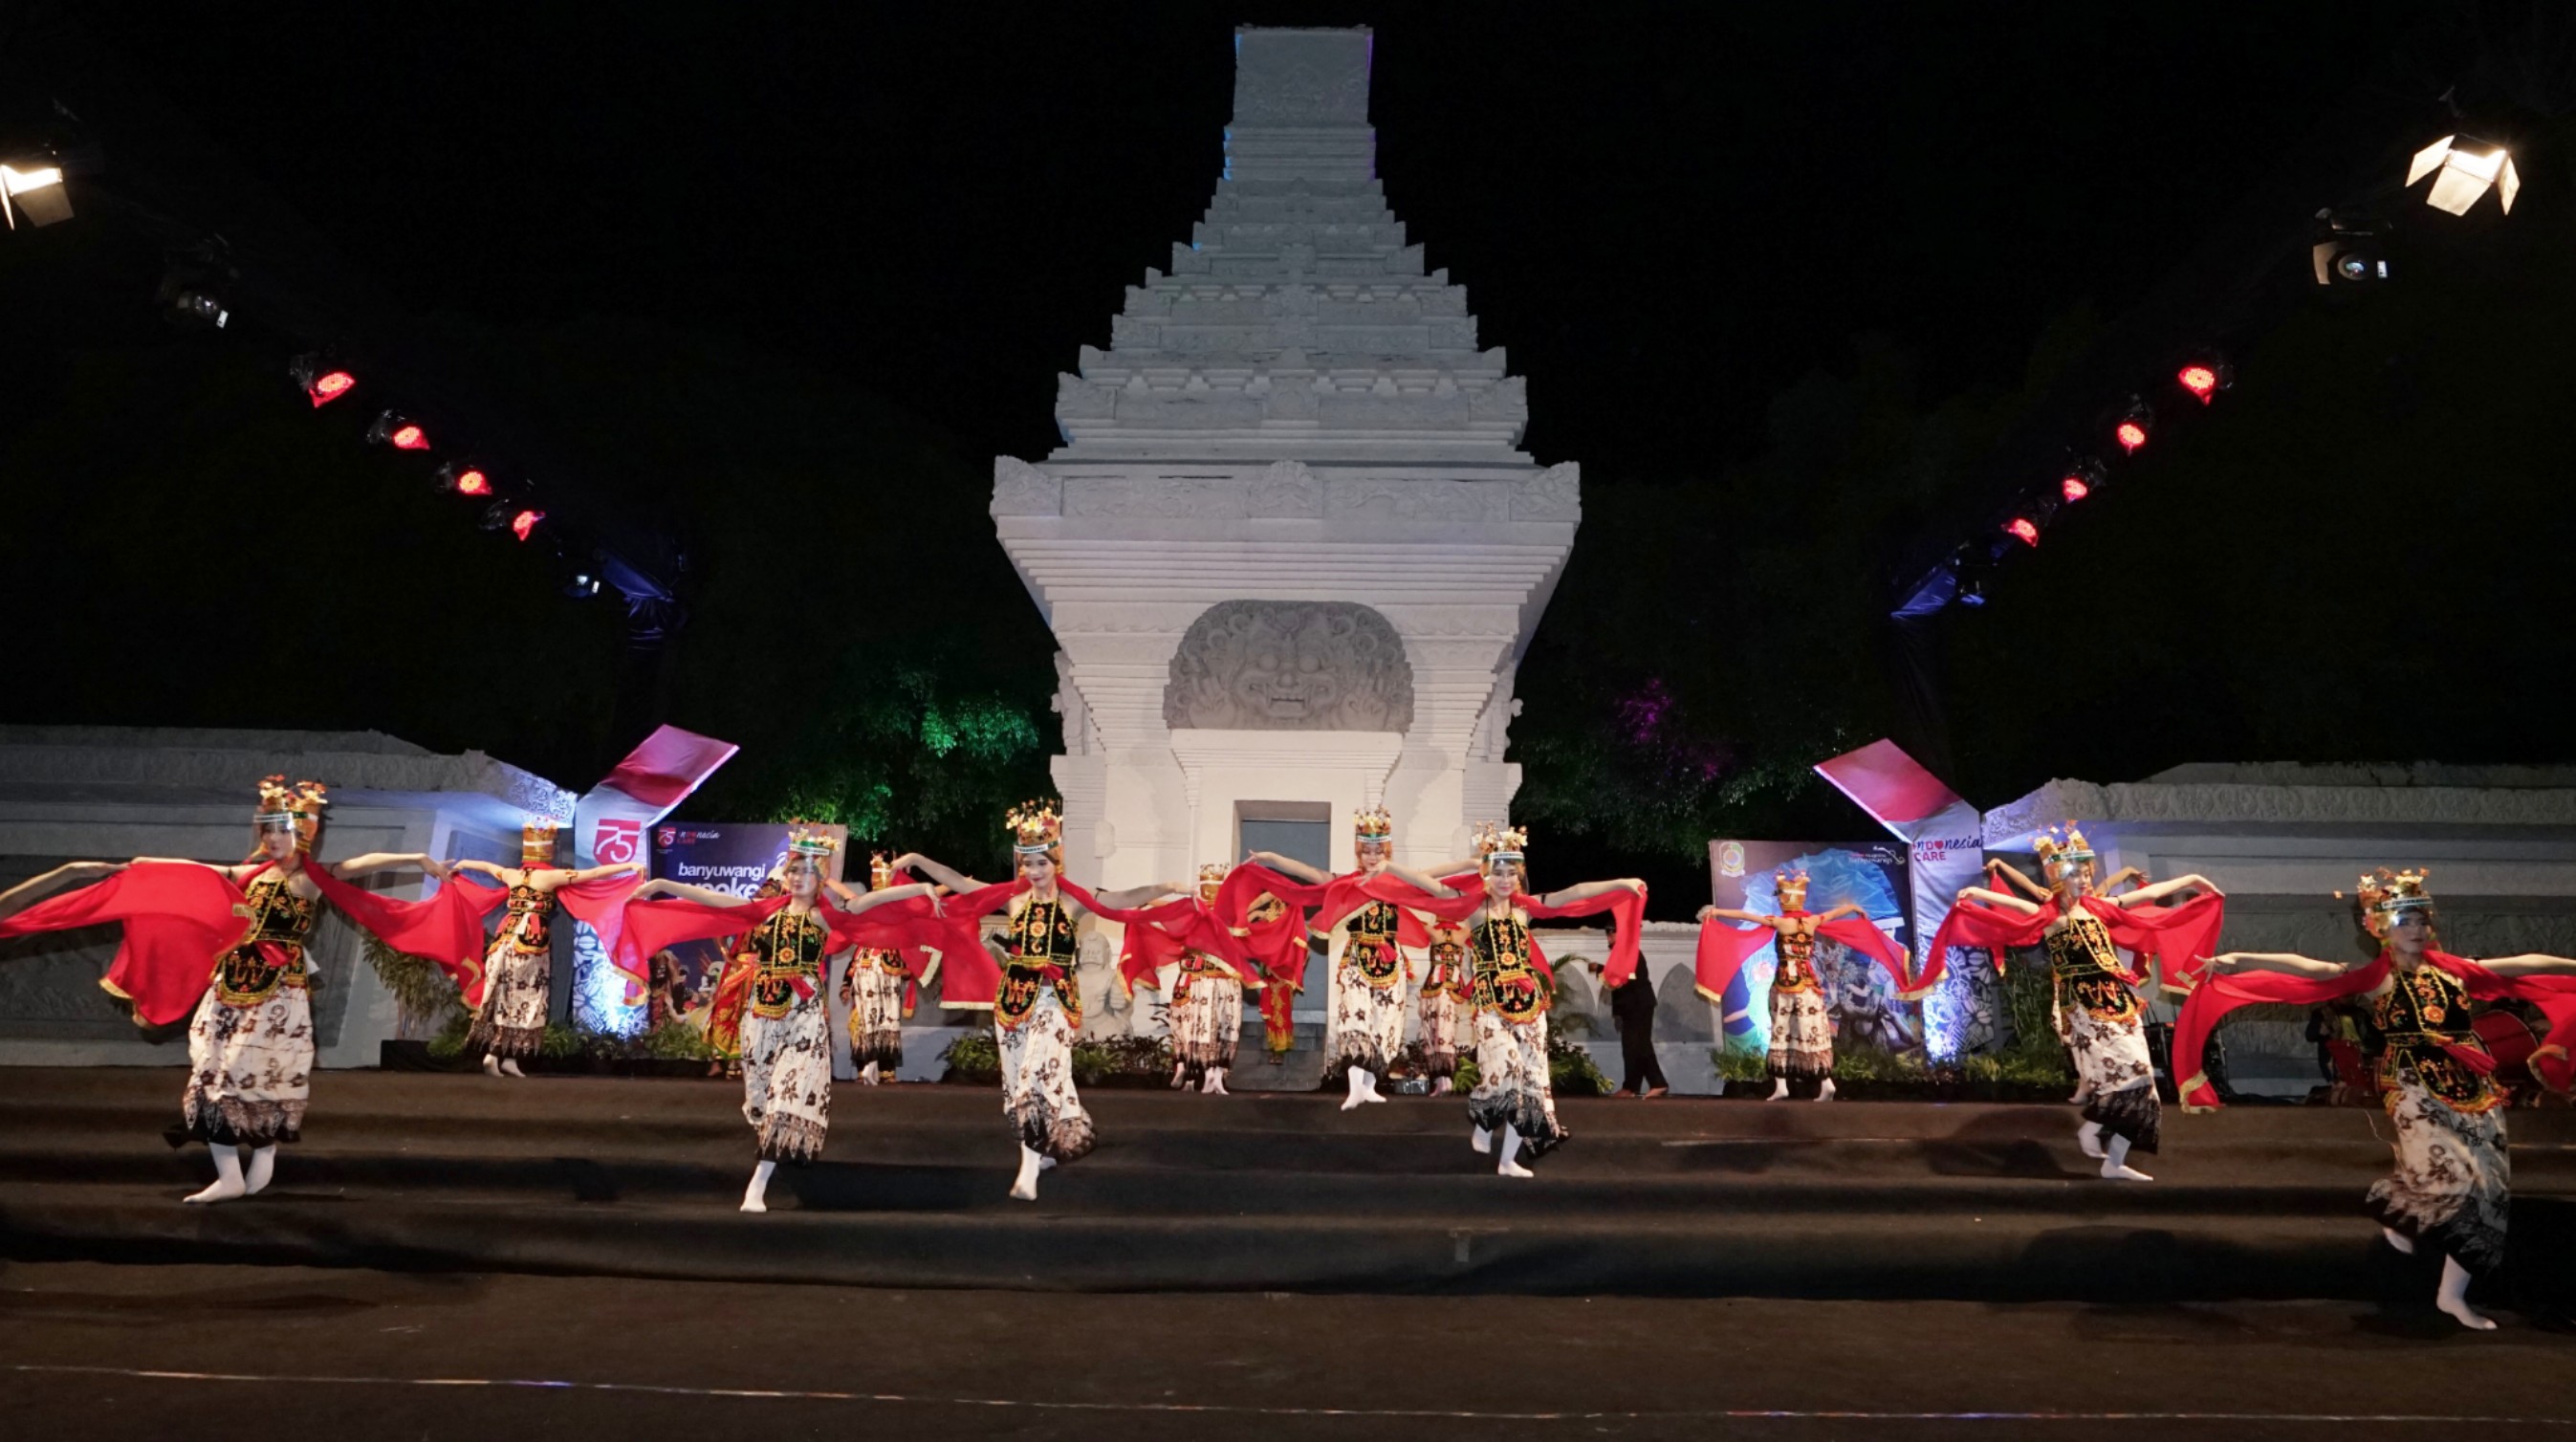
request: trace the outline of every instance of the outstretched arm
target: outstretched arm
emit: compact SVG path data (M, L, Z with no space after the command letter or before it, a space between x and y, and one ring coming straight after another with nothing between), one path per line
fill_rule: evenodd
M1698 917L1703 921L1713 918L1720 918L1748 922L1777 929L1775 925L1776 918L1763 914L1738 909L1717 907L1713 905L1701 908Z
M2515 956L2479 959L2478 964L2489 971L2506 976L2576 974L2576 959L2540 954L2521 954Z
M1329 874L1300 861L1273 852L1255 851L1248 853L1246 860L1251 863L1261 865L1312 885L1322 885L1333 879Z
M433 877L444 879L448 874L448 868L429 855L422 853L366 853L330 865L331 874L340 880L352 880L360 876L406 867L415 867Z
M2113 899L2113 904L2124 908L2163 898L2184 889L2196 889L2214 896L2225 895L2204 877L2195 873L2146 886Z
M0 892L0 916L8 915L63 884L75 880L91 880L121 871L128 863L99 861L70 862Z
M1957 898L1962 901L1975 900L2024 915L2037 915L2042 908L2037 903L1990 889L1977 887L1966 887L1957 892Z
M1868 914L1866 908L1855 902L1848 901L1837 905L1815 919L1820 923L1829 922L1843 916L1850 916L1866 918Z
M1985 869L1990 880L2000 879L2033 901L2046 901L2051 892L2014 867L2000 858L1990 858Z
M1434 897L1451 898L1462 894L1431 875L1410 868L1402 867L1390 862L1383 868L1384 872ZM1443 872L1437 874L1446 875L1455 873Z
M1609 880L1581 883L1541 897L1542 905L1552 908L1561 907L1617 891L1644 892L1644 883L1636 878L1619 878Z
M579 885L623 875L643 876L648 869L643 862L627 862L573 871L562 875L557 885Z
M841 896L840 905L842 910L853 914L862 913L882 904L935 894L937 887L930 883L912 883L859 894L849 893Z
M892 862L892 869L897 872L915 869L955 892L961 894L983 889L987 884L966 876L945 865L918 853L906 853Z
M487 875L505 884L509 884L510 869L489 861L472 858L464 858L448 864L451 872L471 871Z
M1112 892L1094 893L1104 905L1121 910L1142 907L1168 896L1188 896L1193 889L1183 884L1156 882Z
M2263 971L2315 979L2331 978L2353 970L2350 964L2329 962L2288 953L2254 953L2232 952L2211 957L2211 969L2218 972Z
M717 906L732 908L749 904L750 899L711 889L668 879L655 879L643 883L636 891L631 899L642 900L664 895L675 896Z
M1481 862L1479 858L1469 857L1440 863L1432 867L1420 868L1425 874L1436 877L1447 877L1481 870Z

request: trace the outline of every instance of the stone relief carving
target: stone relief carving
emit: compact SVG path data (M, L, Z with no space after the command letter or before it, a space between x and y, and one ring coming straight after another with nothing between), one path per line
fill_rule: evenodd
M1238 64L1234 119L1238 124L1263 125L1365 124L1368 83L1364 51L1353 47L1297 46L1304 53L1274 58L1288 62L1275 69L1259 66L1253 56L1246 56ZM1335 48L1352 57L1358 63L1345 62Z
M1487 483L1456 481L1407 481L1346 478L1330 482L1326 513L1335 516L1357 515L1374 520L1472 522L1504 519L1504 494L1502 488Z
M994 464L994 491L989 513L995 515L1059 515L1062 506L1061 483L1056 477L1035 466L1011 456L996 456Z
M1403 731L1411 728L1414 706L1412 674L1401 637L1380 613L1356 603L1234 600L1210 608L1193 623L1171 659L1163 719L1172 728L1344 731Z
M1142 517L1172 519L1240 519L1246 515L1244 490L1238 485L1176 477L1150 476L1142 477L1078 477L1065 496L1064 514L1081 518Z
M1054 409L1055 417L1071 419L1107 419L1114 415L1115 391L1089 382L1078 376L1060 374L1058 394Z
M1517 521L1579 521L1581 517L1579 464L1564 461L1514 486L1509 505L1510 518Z
M1272 463L1251 482L1249 515L1266 518L1320 518L1324 512L1324 485L1302 461L1283 460Z

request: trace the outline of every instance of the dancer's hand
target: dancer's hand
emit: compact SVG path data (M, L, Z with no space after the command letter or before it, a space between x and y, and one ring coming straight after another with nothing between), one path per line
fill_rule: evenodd
M1696 919L1704 923L1715 918L1717 908L1712 904L1701 907Z

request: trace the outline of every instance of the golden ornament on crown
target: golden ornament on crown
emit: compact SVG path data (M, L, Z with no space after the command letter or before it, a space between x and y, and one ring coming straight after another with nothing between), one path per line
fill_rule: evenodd
M2424 869L2396 871L2381 866L2375 872L2358 878L2355 898L2365 927L2373 937L2384 939L2398 918L2408 911L2423 911L2429 919L2435 908L2425 884L2429 871Z
M2033 848L2040 861L2045 878L2054 886L2062 886L2065 878L2073 868L2095 862L2096 854L2075 822L2070 819L2063 828L2052 827L2048 834L2035 839Z
M1804 910L1811 879L1809 873L1803 870L1792 872L1784 869L1775 873L1775 890L1782 909L1794 911Z
M895 884L894 871L888 854L881 850L871 852L869 864L869 889L874 890L884 890Z
M1354 840L1361 843L1375 842L1383 844L1391 843L1394 827L1392 816L1386 807L1380 805L1360 810L1354 814Z
M553 819L535 818L523 823L521 861L523 866L552 866L556 856L556 840L559 823Z
M1474 836L1473 851L1485 868L1489 871L1495 863L1504 861L1525 864L1527 834L1525 829L1492 822L1478 823Z
M828 824L797 818L790 821L787 849L789 855L806 857L819 865L838 850L839 841L832 835Z
M1055 803L1032 800L1012 809L1007 815L1006 824L1012 834L1015 851L1022 854L1051 853L1062 844L1062 819Z

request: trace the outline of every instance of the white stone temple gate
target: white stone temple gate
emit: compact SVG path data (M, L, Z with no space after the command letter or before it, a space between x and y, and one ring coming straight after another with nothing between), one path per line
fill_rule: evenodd
M1226 171L1195 234L1128 294L1107 351L1083 347L1079 375L1061 375L1055 413L1065 443L1040 463L997 457L991 510L999 537L1056 636L1065 753L1052 763L1066 810L1066 860L1074 877L1114 887L1188 876L1198 863L1237 858L1242 820L1330 819L1334 868L1353 865L1347 814L1382 801L1397 818L1400 860L1426 864L1461 853L1474 821L1506 817L1519 769L1504 759L1515 672L1571 547L1580 515L1577 466L1542 467L1517 448L1527 417L1525 393L1499 348L1480 351L1464 288L1430 270L1384 202L1368 120L1368 30L1240 29Z

